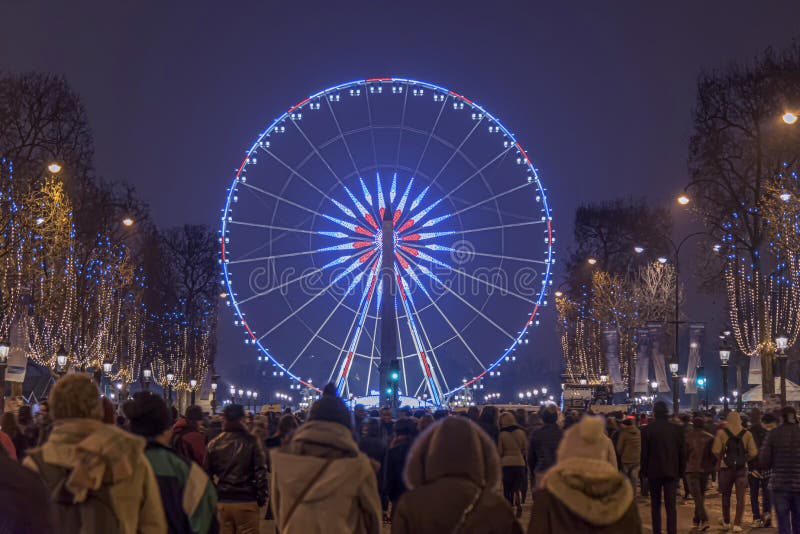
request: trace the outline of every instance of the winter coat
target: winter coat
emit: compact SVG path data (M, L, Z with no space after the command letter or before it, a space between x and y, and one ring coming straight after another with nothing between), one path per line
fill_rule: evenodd
M0 446L4 449L8 456L14 460L18 459L16 448L11 437L6 433L0 430Z
M800 492L800 425L785 423L768 432L762 446L759 457L759 465L764 469L771 469L772 473L769 480L769 486L772 491Z
M633 491L625 476L607 461L578 457L571 457L555 465L545 476L541 489L534 494L528 534L622 534L643 532L637 507L633 501Z
M267 472L263 449L257 438L248 432L241 424L231 423L229 427L209 443L204 467L211 478L217 477L216 484L217 495L220 502L255 502L262 506L267 502Z
M184 417L180 417L173 427L173 433L172 440L176 450L181 451L183 446L177 445L178 441L183 441L186 445L186 450L190 452L191 460L202 466L204 464L206 451L206 442L205 438L199 431L196 423L189 421Z
M684 474L686 465L686 451L684 431L682 427L672 423L665 417L656 417L655 420L641 429L641 471L648 479L682 478Z
M408 457L405 472L406 485L410 489L400 498L393 518L391 530L393 534L437 534L442 533L521 534L522 530L509 505L499 493L501 467L496 445L478 425L464 417L448 417L435 422L417 438Z
M687 457L685 473L707 473L713 471L715 462L711 451L711 447L713 440L713 436L704 430L697 428L693 428L685 434Z
M498 438L498 449L502 466L525 466L525 461L527 454L527 437L524 431L520 427L516 425L514 416L509 412L504 412L501 416L501 428Z
M396 502L406 490L406 488L403 478L403 472L408 454L411 448L411 437L397 438L398 441L387 452L383 468L383 493L388 497L391 502Z
M528 449L528 465L531 473L539 473L545 471L556 464L556 452L563 436L563 431L558 427L556 423L545 423L542 427L532 432L530 438Z
M604 460L610 463L613 467L617 468L616 452L612 443L605 433L603 418L587 415L565 432L557 451L557 460L560 462L568 457L580 457Z
M276 528L283 534L352 533L378 534L380 530L381 505L374 470L368 457L358 450L350 429L341 424L330 421L312 420L300 426L295 432L290 442L282 449L272 449L270 453L272 470L271 481L271 506L276 518Z
M147 443L145 455L150 463L157 480L170 534L181 534L185 533L204 534L210 532L215 523L217 495L212 483L200 466L181 457L174 450L154 441Z
M616 450L620 460L623 465L639 464L641 460L641 434L639 430L636 426L632 425L622 425L618 433L616 445Z
M37 475L0 450L0 508L0 532L7 533L49 534L57 532L54 526L54 513L51 502L50 493Z
M725 446L729 438L728 434L725 429L735 436L738 436L743 430L741 422L741 418L738 412L732 411L727 415L725 428L720 428L716 433L712 446L712 452L716 457L720 459L720 467L724 468L728 467L723 460L725 448ZM750 432L745 430L742 439L743 444L747 453L747 458L752 459L757 457L759 452L756 446L755 440Z
M37 472L41 470L34 457L39 458L47 466L69 470L65 488L77 503L84 502L89 492L103 486L107 486L113 510L123 534L163 534L167 527L157 482L150 464L144 454L145 440L113 425L107 425L97 419L75 419L55 420L48 440L42 447L31 449L22 464ZM55 507L55 524L63 523L60 518L64 505Z

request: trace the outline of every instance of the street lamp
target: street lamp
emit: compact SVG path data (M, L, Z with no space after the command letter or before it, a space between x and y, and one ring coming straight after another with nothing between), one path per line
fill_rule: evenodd
M782 119L786 124L791 125L796 123L798 119L797 115L791 112L786 112L782 117Z
M681 205L688 205L691 201L690 197L686 194L681 194L676 198L677 202Z
M10 346L8 340L4 339L0 341L0 412L4 413L5 405L4 406L5 392L5 379L8 357Z
M638 254L642 254L645 250L645 248L637 245L638 246L634 246L634 251Z
M783 332L776 337L775 342L776 346L778 349L778 356L780 371L780 386L781 390L780 395L781 405L783 408L786 404L786 381L785 377L786 373L786 362L787 358L786 351L788 347L788 337Z
M108 383L109 377L112 372L113 368L113 362L106 358L103 360L102 365L101 386L103 387L104 393L107 397L109 395L108 388Z
M257 407L257 399L258 395L257 391L253 391L253 410L255 411Z
M195 378L191 378L189 382L191 390L191 397L190 399L191 405L195 405L195 400L196 388L198 384L198 382Z
M679 364L676 360L669 363L669 369L671 373L672 377L673 397L673 413L677 415L679 412L679 401L678 378Z
M56 371L59 376L66 374L66 370L68 359L64 346L60 345L57 352L56 357L57 370Z
M588 264L593 266L597 264L597 259L593 257L591 257L587 259Z
M253 390L248 390L246 391L247 399L247 405L248 409L251 409L252 391Z
M723 340L719 349L719 355L721 363L723 387L723 407L724 411L728 411L728 364L730 359L731 351L726 340Z
M166 375L167 383L168 397L169 405L172 406L172 392L175 376L173 370L168 370Z
M548 389L547 387L543 387L542 386L541 391L543 395L547 395Z
M134 224L134 220L131 216L126 216L122 218L121 222L124 226L129 227L133 225Z
M211 380L211 394L212 396L211 401L212 415L215 414L216 402L216 393L218 386L219 375L213 373Z
M62 166L56 162L51 162L47 167L49 171L53 174L57 174L62 170Z
M236 389L234 385L231 385L229 390L231 401L235 403L236 399Z
M143 379L144 383L144 388L147 392L148 391L150 387L150 383L152 376L152 371L149 367L145 367L142 372Z

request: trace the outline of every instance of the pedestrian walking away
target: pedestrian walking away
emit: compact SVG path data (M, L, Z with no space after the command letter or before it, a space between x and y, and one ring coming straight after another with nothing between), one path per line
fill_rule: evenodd
M715 468L716 461L712 453L713 436L705 431L705 420L699 416L693 419L692 427L686 434L687 461L685 475L694 504L693 525L700 530L707 530L709 526L709 521L705 506L705 481L707 474Z
M751 433L742 427L741 418L738 412L732 411L727 416L725 420L725 426L717 431L712 447L712 451L719 461L719 489L722 495L722 514L721 525L725 528L732 528L733 532L743 532L742 523L745 505L745 494L747 483L747 462L758 456L758 450ZM734 490L736 495L736 508L732 525L730 511L731 497Z
M616 449L621 465L621 470L631 483L635 499L637 491L639 481L639 476L641 461L641 434L638 428L634 424L632 419L626 418L622 423L618 432L616 445Z
M791 405L783 408L781 415L783 423L769 432L766 436L759 455L759 465L764 469L771 469L769 487L775 509L779 532L781 534L787 534L800 532L800 428L795 410Z
M510 412L503 412L500 417L500 430L498 440L498 447L502 468L503 493L509 504L516 508L516 517L522 517L522 493L525 480L525 463L527 455L527 438L524 431L518 426L515 416Z

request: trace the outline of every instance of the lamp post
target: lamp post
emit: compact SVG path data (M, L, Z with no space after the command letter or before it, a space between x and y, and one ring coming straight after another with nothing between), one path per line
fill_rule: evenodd
M788 337L782 333L776 337L775 342L778 349L778 357L780 373L780 389L781 387L780 398L781 405L783 408L786 404L786 361L787 359L786 350L788 346Z
M727 412L728 410L728 365L731 353L731 352L726 340L723 340L719 349L719 355L721 363L723 387L723 410Z
M0 343L0 413L4 413L5 405L5 380L8 357L10 346L9 342L4 338Z
M68 359L65 348L61 345L58 350L56 356L56 361L57 367L56 372L60 377L66 374Z
M238 401L241 405L244 399L244 390L242 389L238 389Z
M230 394L231 403L235 403L236 399L236 389L234 385L231 385L230 388L229 392Z
M198 381L194 378L193 378L189 380L191 395L190 399L191 405L195 405L196 396L196 390L198 383Z
M252 392L253 394L252 390L248 390L246 391L247 399L247 408L251 410Z
M678 376L679 365L677 361L669 362L669 367L671 374L672 378L673 396L673 412L676 416L680 411L679 400L679 391L678 387L679 374Z
M213 373L211 380L211 396L212 394L211 403L212 415L215 414L216 404L217 406L216 397L216 393L218 386L219 375Z
M168 400L170 407L173 404L172 399L172 393L175 376L173 370L168 370L166 377L167 379L167 384Z
M258 395L257 391L253 391L253 410L256 411L257 407L257 399Z
M101 381L105 396L108 397L109 395L109 378L113 370L113 362L107 359L102 362L102 372Z
M152 371L149 367L145 367L142 371L143 382L144 384L144 389L145 391L149 391L150 387L150 383L152 376Z

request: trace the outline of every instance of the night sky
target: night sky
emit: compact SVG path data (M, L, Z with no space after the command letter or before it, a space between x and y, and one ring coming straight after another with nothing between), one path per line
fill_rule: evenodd
M602 2L435 2L45 2L34 0L6 0L0 3L0 70L61 72L85 101L95 136L97 173L109 179L129 181L151 206L153 218L161 227L193 222L216 226L227 185L246 148L273 118L303 97L335 83L358 78L394 75L430 81L457 91L478 102L498 116L527 149L549 191L561 260L566 256L574 210L579 203L623 196L644 197L655 203L668 203L687 181L686 157L698 72L757 56L766 46L784 47L800 29L800 2L690 1L664 3ZM513 388L548 381L556 385L560 354L550 311L532 337L538 338ZM222 309L218 369L225 378L254 387L255 351L241 344L228 309ZM704 309L721 316L721 299L707 298L687 306L690 320L713 319ZM686 214L675 211L677 227L687 230Z

